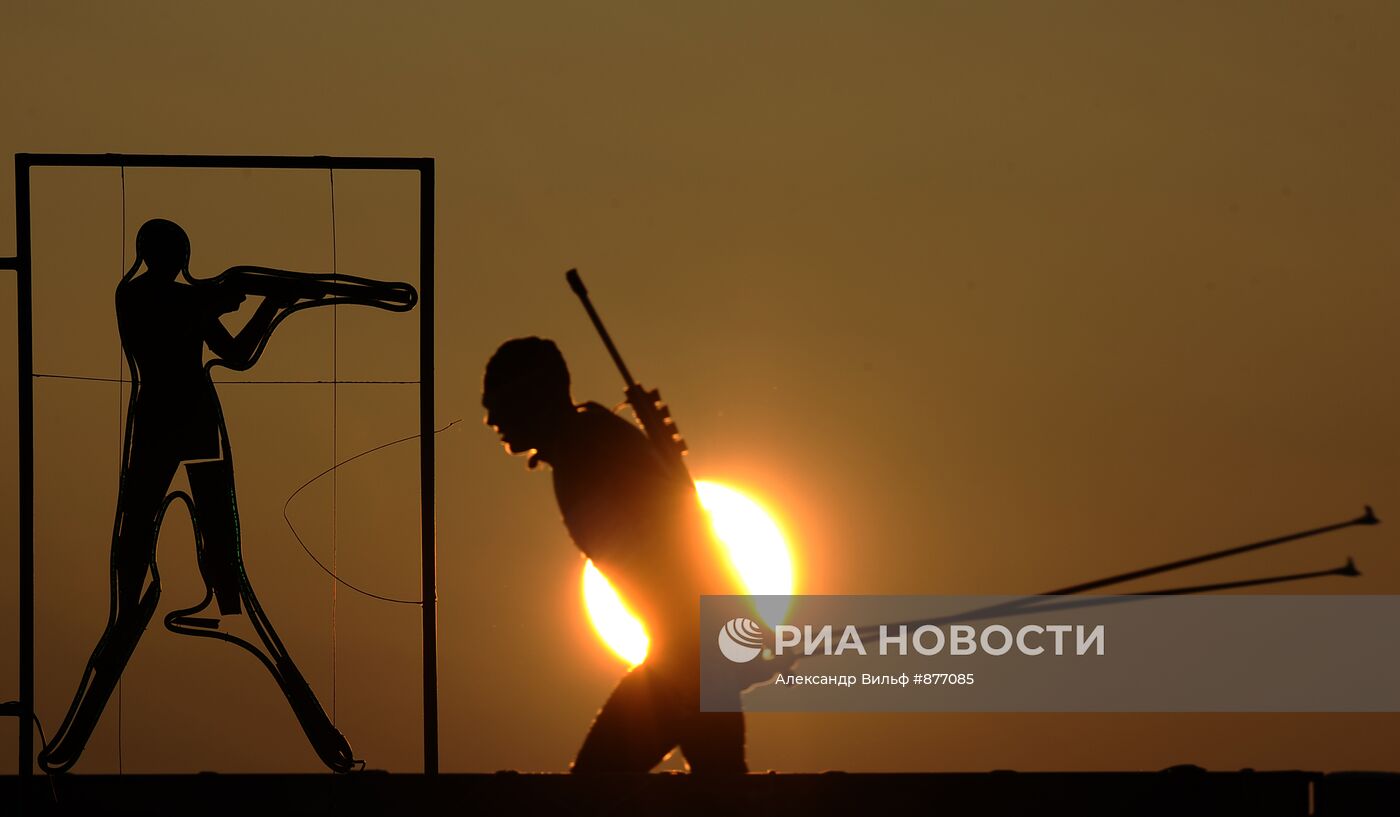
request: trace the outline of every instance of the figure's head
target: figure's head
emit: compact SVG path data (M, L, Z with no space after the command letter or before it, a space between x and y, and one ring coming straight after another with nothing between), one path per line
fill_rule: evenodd
M485 422L499 434L509 453L519 454L547 449L555 438L563 421L575 411L570 392L570 375L561 353L552 341L535 337L511 339L500 346L487 364L484 377L482 402L487 411Z
M189 239L185 232L177 223L164 219L151 219L144 223L138 232L136 240L136 253L138 262L143 260L150 272L162 275L173 275L188 267L191 251Z

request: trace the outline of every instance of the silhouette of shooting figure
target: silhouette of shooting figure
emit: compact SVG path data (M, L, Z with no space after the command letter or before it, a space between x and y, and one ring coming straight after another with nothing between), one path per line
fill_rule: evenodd
M673 425L666 423L666 439L676 457L668 460L656 443L634 425L597 403L574 404L567 365L553 341L532 337L508 341L499 348L486 367L483 392L487 423L497 431L509 454L528 454L530 468L543 461L552 467L555 496L565 524L577 547L605 574L645 625L650 641L647 658L622 679L597 716L573 764L573 773L647 772L679 745L692 771L699 773L745 773L743 713L699 711L699 665L698 600L717 581L717 556L706 517L675 446ZM655 407L657 395L637 390Z
M257 656L276 679L320 759L334 771L349 771L356 762L347 741L334 727L288 653L254 593L243 565L231 446L211 372L215 365L242 372L256 364L276 327L292 313L315 306L358 304L394 311L411 310L418 299L413 286L342 275L297 273L252 266L236 266L211 279L195 279L189 272L190 242L182 227L168 220L152 219L138 230L135 261L116 287L117 323L132 382L111 551L111 598L107 626L92 653L65 719L37 759L48 773L66 771L76 763L140 637L156 610L161 588L154 551L163 517L174 501L185 503L193 523L199 568L207 589L203 601L165 616L165 627L175 633L228 640ZM235 335L223 325L221 317L236 310L249 294L263 297L254 314ZM263 648L221 629L222 617L245 613ZM169 490L182 465L188 478L189 492ZM199 616L216 600L219 616ZM204 362L206 345L215 358Z

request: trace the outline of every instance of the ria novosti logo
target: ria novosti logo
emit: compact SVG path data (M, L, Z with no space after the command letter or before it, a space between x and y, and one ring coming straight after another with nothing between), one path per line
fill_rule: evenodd
M725 657L736 663L746 663L757 657L762 650L762 628L755 622L747 618L734 618L727 622L721 629L718 635L718 644Z
M1072 648L1075 655L1104 655L1106 626L1077 624L1025 625L1014 632L1004 625L992 624L980 629L969 625L951 625L946 636L942 627L930 624L920 625L910 634L908 624L878 626L878 655L908 655L910 647L921 656L944 655L965 656L981 652L991 656L1001 656L1013 651L1030 657L1043 654L1066 655ZM777 625L774 629L773 652L774 656L839 656L849 652L864 656L870 653L866 641L877 638L872 628L863 631L854 625L846 625L837 637L835 625ZM763 651L763 628L751 619L740 617L725 622L718 635L718 644L724 656L734 663L749 663ZM1039 642L1053 640L1053 648Z

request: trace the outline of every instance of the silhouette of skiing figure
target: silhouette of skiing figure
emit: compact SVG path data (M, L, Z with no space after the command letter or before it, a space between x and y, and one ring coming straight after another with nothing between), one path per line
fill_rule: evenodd
M707 519L689 480L668 469L640 429L596 403L573 404L567 365L553 341L532 337L508 341L499 348L486 367L483 395L487 423L498 432L509 454L528 454L531 468L541 461L551 465L555 495L567 529L578 548L608 577L634 612L644 621L650 640L647 658L622 679L596 718L571 768L574 773L647 772L679 745L693 773L745 773L743 715L739 712L700 712L699 707L699 595L713 588L716 554Z
M363 304L396 311L411 309L417 294L407 284L388 284L350 276L295 273L260 267L235 267L212 279L194 279L189 274L190 243L182 227L168 220L152 219L138 230L135 261L115 289L117 323L132 382L111 551L112 581L108 623L89 660L72 703L58 731L38 757L46 772L66 771L76 763L140 637L155 612L161 591L154 550L164 514L175 500L186 504L194 525L199 568L207 589L201 603L166 615L165 626L176 633L229 640L256 655L277 680L320 759L334 771L349 771L355 762L348 742L333 726L288 653L255 596L243 565L231 446L211 371L216 366L242 371L254 366L279 322L300 309L339 303ZM231 335L220 318L237 309L250 293L264 298L242 329ZM245 612L264 649L221 629L221 618ZM171 491L169 486L183 465L190 491ZM198 616L216 600L219 616ZM206 345L215 357L207 364L203 358Z

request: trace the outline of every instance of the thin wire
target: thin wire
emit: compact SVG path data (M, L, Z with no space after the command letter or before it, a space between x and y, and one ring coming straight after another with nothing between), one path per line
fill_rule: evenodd
M119 486L124 466L125 443L124 424L124 403L123 399L124 383L123 375L124 371L124 351L121 339L118 332L118 413L117 435L118 443L119 475ZM121 232L119 249L121 264L118 274L123 277L126 270L125 257L125 245L127 230L127 200L125 178L125 168L123 164L120 169L121 203ZM123 684L120 676L117 683L118 709L117 735L118 739L118 775L123 774L123 736Z
M364 384L389 385L418 385L420 380L332 380L318 379L304 380L286 379L284 380L211 380L215 385L264 385L271 384L324 385L347 384L353 385ZM49 373L33 373L32 377L38 379L55 379L98 382L111 382L130 383L131 379L72 375Z
M336 460L338 453L338 305L332 302L332 465ZM332 580L331 652L332 698L331 722L335 725L337 706L337 666L338 584ZM332 517L331 521L332 571L338 571L338 474L333 470L331 475L332 483ZM338 274L338 245L334 169L329 168L329 181L332 249L332 276Z
M304 490L326 475L347 464L375 452L422 437L422 433L416 433L367 449L339 462L309 479L295 490L288 498L284 504L283 512L284 520L297 542L318 567L342 586L368 597L391 603L418 605L423 603L422 599L404 599L377 594L363 589L338 576L336 572L330 569L310 550L298 533L289 517L289 507L293 500ZM435 436L446 431L461 422L459 418L434 431Z

